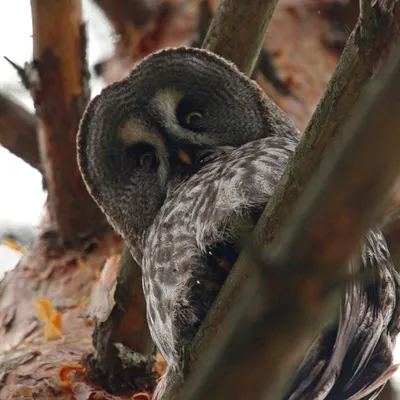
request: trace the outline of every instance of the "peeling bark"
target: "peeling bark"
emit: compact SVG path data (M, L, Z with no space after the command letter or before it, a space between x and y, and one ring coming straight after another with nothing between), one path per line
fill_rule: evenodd
M106 226L104 217L87 192L79 172L76 159L76 134L81 116L89 99L88 79L86 66L84 26L81 21L81 4L79 0L31 0L32 12L34 47L34 66L38 74L38 81L32 91L36 110L39 118L39 143L43 168L49 195L49 210L61 239L66 244L72 244L78 240Z

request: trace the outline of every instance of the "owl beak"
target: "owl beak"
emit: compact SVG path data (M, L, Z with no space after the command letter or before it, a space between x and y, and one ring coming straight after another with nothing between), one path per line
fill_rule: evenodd
M193 162L191 158L188 153L180 148L177 149L177 154L180 160L185 164L190 166L193 165Z

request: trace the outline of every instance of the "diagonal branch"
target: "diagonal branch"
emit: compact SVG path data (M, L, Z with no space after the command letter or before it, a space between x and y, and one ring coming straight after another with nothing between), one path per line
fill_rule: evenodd
M87 192L79 172L76 159L76 134L81 116L89 99L88 78L86 70L84 28L81 21L81 0L31 0L34 44L34 66L37 70L38 80L32 90L36 109L39 119L39 142L43 168L49 194L49 208L53 219L57 226L59 234L64 243L72 243L106 225L104 217Z
M318 333L322 324L327 324L339 308L339 282L343 281L343 267L370 227L375 224L383 213L392 188L400 172L400 160L398 153L400 138L398 134L400 98L400 45L391 57L387 66L377 79L371 83L353 110L351 117L341 129L340 139L321 164L320 171L310 183L294 212L293 216L282 231L276 246L269 254L269 268L260 267L260 275L247 281L240 305L236 305L229 317L226 330L220 339L219 345L212 348L208 355L207 368L200 369L196 379L191 380L182 400L259 398L278 399L285 394L287 380ZM242 374L247 370L253 373Z
M0 93L0 144L33 167L40 170L41 166L36 132L37 126L37 119L22 107L15 103L4 95Z
M360 39L358 23L350 37L334 73L321 100L308 125L296 152L289 166L285 172L274 194L269 201L252 235L253 246L265 247L275 238L314 173L318 169L326 148L339 132L342 124L351 112L353 105L360 95L374 73L380 66L382 59L399 36L398 24L400 20L400 7L395 7L396 1L389 1L383 9L376 3L372 10L375 22L365 25L370 31L368 42ZM217 335L221 323L231 308L233 303L240 298L240 290L244 282L251 273L251 249L245 249L240 255L234 268L228 277L199 331L191 349L192 364L195 364L201 354L207 350L213 338Z

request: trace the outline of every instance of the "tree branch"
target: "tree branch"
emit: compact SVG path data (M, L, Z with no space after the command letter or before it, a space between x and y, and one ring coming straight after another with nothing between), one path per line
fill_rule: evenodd
M200 369L196 379L190 380L186 391L181 398L187 400L260 398L275 399L281 398L286 392L287 376L292 373L318 333L322 324L328 323L339 310L339 283L343 281L343 267L370 227L377 223L379 216L383 214L390 192L400 172L400 159L398 155L400 137L397 133L400 120L398 110L400 106L400 46L391 56L387 66L377 79L368 86L368 90L357 103L350 118L341 130L340 138L321 165L320 170L310 183L295 210L293 216L281 232L279 241L269 254L269 266L260 268L260 274L247 282L244 295L229 317L227 328L218 344L208 351L207 368ZM250 369L252 373L242 374Z
M278 1L279 0L254 0L250 1L232 0L224 0L220 1L214 17L202 47L220 55L235 63L239 69L247 75L251 75L256 63L261 49L264 43L268 27Z
M264 247L271 243L283 225L313 174L318 169L326 148L340 130L342 124L352 109L352 105L356 102L368 82L380 65L382 58L399 36L397 25L400 18L400 11L398 7L394 8L395 1L391 1L384 10L376 3L373 10L379 24L369 24L371 33L369 42L362 41L359 35L359 23L354 29L344 50L337 67L317 108L308 125L296 152L261 217L252 235L252 245ZM195 364L199 356L207 350L213 337L217 335L221 323L236 300L241 296L240 290L251 271L252 249L244 249L202 325L191 348L191 361Z
M39 141L43 168L49 193L49 209L58 229L59 234L64 243L72 243L84 236L92 233L106 225L104 217L87 192L80 175L76 159L76 134L79 122L89 98L88 81L85 57L85 46L84 27L81 21L81 4L79 0L31 0L34 44L34 63L38 76L38 81L32 91L36 110L40 119L39 128Z
M36 130L37 128L37 119L22 107L12 101L2 94L0 92L0 144L17 156L26 162L34 168L41 170L39 151L38 147Z

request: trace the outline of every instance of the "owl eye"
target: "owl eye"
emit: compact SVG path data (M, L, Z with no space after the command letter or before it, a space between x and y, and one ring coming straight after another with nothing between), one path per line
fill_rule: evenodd
M200 120L202 117L203 119L203 115L201 112L197 111L193 111L193 112L188 113L185 119L186 125L189 126L194 124Z
M137 143L130 146L126 149L126 154L128 159L132 162L135 167L139 168L156 169L158 166L158 159L157 154L153 146L147 143Z
M206 129L204 118L204 114L202 106L197 102L192 99L187 98L182 100L177 107L176 116L178 121L180 125L186 129L190 130L197 133L204 132Z
M139 160L139 165L140 167L144 167L151 164L153 160L153 155L150 153L144 153L140 155Z

